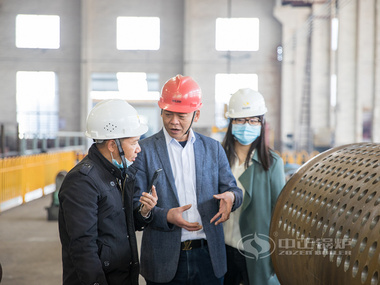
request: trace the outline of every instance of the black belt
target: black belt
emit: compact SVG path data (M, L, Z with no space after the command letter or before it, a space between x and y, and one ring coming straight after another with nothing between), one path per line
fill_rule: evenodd
M197 248L201 248L202 247L207 246L207 240L203 239L198 239L200 240L189 240L182 242L181 243L181 250L189 250Z

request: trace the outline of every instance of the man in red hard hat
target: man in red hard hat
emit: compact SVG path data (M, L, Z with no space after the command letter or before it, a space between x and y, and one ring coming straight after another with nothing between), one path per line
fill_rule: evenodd
M155 284L222 284L224 275L226 271L226 257L222 223L228 219L231 212L240 206L242 199L242 190L236 186L236 182L231 172L224 150L218 141L192 131L192 124L198 121L202 104L202 95L200 86L189 76L177 75L167 81L163 87L158 105L162 109L161 114L164 128L156 134L141 141L141 152L137 158L134 165L137 169L135 191L136 189L135 209L138 205L138 199L142 192L146 191L155 170L159 168L163 169L155 185L157 191L158 201L156 207L152 208L153 219L143 232L141 252L141 273L148 285Z

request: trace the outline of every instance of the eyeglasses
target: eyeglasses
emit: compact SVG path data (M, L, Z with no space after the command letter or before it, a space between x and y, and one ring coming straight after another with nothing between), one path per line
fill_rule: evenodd
M237 124L240 124L241 125L246 123L247 122L251 125L260 125L262 121L259 118L256 117L252 118L236 118L232 120Z

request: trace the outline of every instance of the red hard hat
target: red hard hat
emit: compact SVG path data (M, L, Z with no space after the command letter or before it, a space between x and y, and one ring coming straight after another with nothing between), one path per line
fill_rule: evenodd
M165 84L164 84L158 104L161 109L166 110L173 112L184 113L190 113L197 110L201 108L202 104L201 99L201 89L197 83L189 76L178 75L168 80Z

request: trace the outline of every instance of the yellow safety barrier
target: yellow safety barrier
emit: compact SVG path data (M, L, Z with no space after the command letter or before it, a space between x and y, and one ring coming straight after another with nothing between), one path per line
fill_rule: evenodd
M54 191L55 189L55 179L58 172L64 170L69 171L77 162L78 154L74 151L66 152L50 153L27 156L15 157L0 159L0 212L21 204L41 197Z
M278 153L282 158L285 164L297 164L301 165L303 164L310 159L319 154L319 152L316 152L316 151L309 154L309 153L305 151L300 151L302 152L288 152Z
M50 153L0 159L0 212L41 197L55 191L55 180L57 173L63 170L69 171L79 161L87 154L79 152L71 151L67 152ZM285 164L291 164L295 163L301 165L319 153L315 152L309 154L306 152L284 152L279 154L283 159Z

